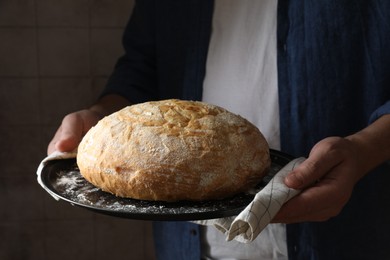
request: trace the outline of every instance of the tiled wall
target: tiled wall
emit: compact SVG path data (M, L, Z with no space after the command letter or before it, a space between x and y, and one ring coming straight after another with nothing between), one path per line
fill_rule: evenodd
M96 214L53 199L37 184L35 172L39 162L45 157L48 143L65 114L85 107L93 102L104 85L117 57L122 53L121 40L122 31L132 10L133 0L0 0L0 209L0 259L8 260L29 259L45 260L80 259L154 259L150 222L121 219Z

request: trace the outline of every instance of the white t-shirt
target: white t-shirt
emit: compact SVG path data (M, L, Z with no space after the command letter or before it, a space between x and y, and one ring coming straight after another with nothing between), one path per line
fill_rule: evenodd
M211 37L206 67L206 76L204 82L203 101L223 107L246 118L258 127L267 140L271 148L280 149L279 111L278 100L277 73L276 33L277 21L277 0L215 0ZM287 259L286 231L284 224L270 224L252 243L244 244L234 241L227 242L224 235L212 227L202 227L202 258L207 259L221 259L225 260L248 259Z

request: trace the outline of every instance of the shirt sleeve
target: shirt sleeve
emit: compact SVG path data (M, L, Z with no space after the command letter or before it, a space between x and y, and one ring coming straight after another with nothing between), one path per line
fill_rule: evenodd
M390 100L375 110L371 115L369 121L369 123L371 123L378 119L380 117L387 114L390 114Z
M123 35L122 42L125 52L123 56L119 58L110 77L106 86L101 95L116 94L123 96L132 103L138 103L157 98L158 94L158 87L156 73L155 32L154 34L155 26L154 27L155 13L154 1L143 0L136 2L134 9Z

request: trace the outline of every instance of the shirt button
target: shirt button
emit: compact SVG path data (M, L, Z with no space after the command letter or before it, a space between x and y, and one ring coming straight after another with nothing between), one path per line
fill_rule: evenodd
M197 230L196 229L192 229L191 228L190 233L192 236L196 236L197 234Z

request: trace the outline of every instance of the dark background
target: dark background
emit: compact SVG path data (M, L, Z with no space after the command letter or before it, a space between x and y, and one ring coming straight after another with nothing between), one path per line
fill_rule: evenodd
M36 170L39 163L46 155L47 145L65 114L86 107L94 101L105 83L118 56L122 53L121 40L122 31L130 15L134 0L0 0L0 166L0 260L35 259L43 260L80 259L154 259L153 252L150 222L121 219L96 214L53 199L39 186L36 180Z

